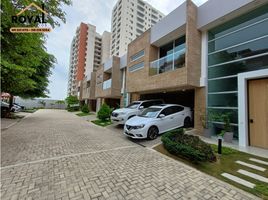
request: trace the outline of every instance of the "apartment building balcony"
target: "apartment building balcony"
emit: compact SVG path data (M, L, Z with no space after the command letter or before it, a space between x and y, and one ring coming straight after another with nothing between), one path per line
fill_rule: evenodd
M103 90L110 89L112 85L112 79L107 79L109 80L104 81L102 87L103 85Z
M113 65L113 57L111 58L104 63L104 72L106 72L110 70L111 70L111 69Z
M185 54L186 50L184 47L183 49L161 58L153 61L150 64L149 75L151 76L156 75L170 71L173 71L179 68L185 67Z
M99 68L96 72L96 87L95 94L96 98L120 98L121 94L120 92L121 88L120 69L120 58L118 57L113 56L99 67Z

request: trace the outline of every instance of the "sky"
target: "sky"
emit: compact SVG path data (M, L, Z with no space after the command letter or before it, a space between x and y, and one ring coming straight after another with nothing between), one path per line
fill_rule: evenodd
M75 33L76 29L81 22L89 23L95 25L97 29L97 32L101 33L106 30L110 32L111 26L111 21L112 7L116 4L117 0L73 0L73 4L70 6L64 6L63 9L66 13L66 23L61 23L60 27L57 27L47 34L47 40L46 45L48 52L52 54L56 57L57 61L52 72L52 74L49 79L50 83L48 88L50 92L48 96L52 99L65 99L67 95L67 85L69 64L70 50L71 41ZM144 0L160 11L166 15L179 6L179 5L186 0ZM196 5L200 5L207 0L192 0Z

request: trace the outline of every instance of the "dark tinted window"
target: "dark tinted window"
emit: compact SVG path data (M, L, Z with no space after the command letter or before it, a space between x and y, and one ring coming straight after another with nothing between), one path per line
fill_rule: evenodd
M172 106L171 108L173 113L176 113L184 110L184 107L178 106Z
M145 107L143 108L147 108L154 105L158 105L164 103L160 100L154 100L156 101L152 100L152 101L145 102L140 105Z
M145 102L140 105L143 106L145 107L143 108L147 108L153 105L153 101L147 101L149 102Z
M171 114L173 114L173 111L171 107L167 107L169 108L164 108L166 109L162 110L160 114L165 114L163 115L167 116Z

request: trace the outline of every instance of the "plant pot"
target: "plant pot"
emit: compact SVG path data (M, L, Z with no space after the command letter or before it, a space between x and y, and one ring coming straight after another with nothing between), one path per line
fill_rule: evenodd
M233 139L233 134L235 133L231 132L225 132L224 137L223 135L224 142L231 143L232 143Z
M204 137L210 138L212 134L212 132L211 128L206 129L208 128L204 128L203 132L204 131L203 133Z

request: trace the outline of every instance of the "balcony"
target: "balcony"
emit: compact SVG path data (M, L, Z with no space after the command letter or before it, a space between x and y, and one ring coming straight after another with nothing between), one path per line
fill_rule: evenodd
M113 64L113 57L111 58L104 63L104 72L105 72L112 68Z
M103 90L105 90L111 88L112 83L112 79L109 79L103 82Z
M177 69L185 66L185 55L186 49L184 48L174 53L161 58L150 63L150 67L149 74L150 76L159 74Z

